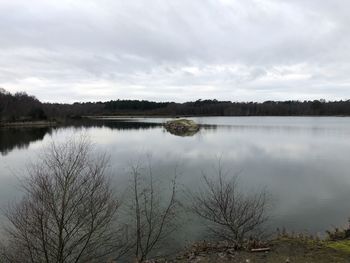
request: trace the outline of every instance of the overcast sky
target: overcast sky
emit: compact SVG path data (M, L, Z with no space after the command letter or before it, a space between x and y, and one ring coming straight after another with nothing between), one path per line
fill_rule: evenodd
M350 99L350 0L133 0L0 0L0 87L12 92L25 91L44 101L70 102L77 101L121 99L146 99L159 101L168 100L180 102L204 98L238 101L256 101L298 99Z

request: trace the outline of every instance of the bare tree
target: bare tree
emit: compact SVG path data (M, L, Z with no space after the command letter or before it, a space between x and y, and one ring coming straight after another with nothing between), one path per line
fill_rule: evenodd
M146 173L140 165L133 165L131 168L131 201L129 208L133 223L131 227L133 230L135 255L138 262L144 261L151 252L158 248L161 243L164 244L165 239L177 228L176 219L178 210L177 193L177 174L175 168L175 174L170 183L169 189L167 193L161 193L159 186L153 176L152 168L149 161Z
M265 191L261 191L257 193L245 194L240 191L237 179L238 175L230 176L224 170L220 162L219 164L217 175L211 178L203 172L202 176L204 183L204 187L197 192L190 194L192 202L192 211L200 217L208 222L207 226L211 232L217 238L233 242L240 246L242 245L247 235L257 235L262 226L267 220L266 212L267 208L267 195Z
M93 158L91 145L88 139L81 137L77 139L71 139L61 144L52 143L43 152L41 160L31 165L28 169L29 176L23 181L22 186L24 194L23 200L9 207L6 212L6 216L10 224L6 229L8 239L2 247L3 262L20 263L53 262L57 263L76 262L99 262L118 249L120 244L116 234L110 230L115 229L113 224L119 204L114 198L110 188L110 184L105 172L108 160L104 154Z

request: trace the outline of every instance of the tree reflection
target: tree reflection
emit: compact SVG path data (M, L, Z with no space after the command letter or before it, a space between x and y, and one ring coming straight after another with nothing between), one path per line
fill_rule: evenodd
M51 132L51 128L45 127L39 128L16 128L4 129L0 129L0 149L1 155L5 156L6 155L15 149L25 149L29 147L30 143L37 141L42 140L46 134Z

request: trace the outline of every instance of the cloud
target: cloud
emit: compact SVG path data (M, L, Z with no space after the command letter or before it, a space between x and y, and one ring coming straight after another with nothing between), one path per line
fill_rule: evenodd
M349 17L346 11L350 9L350 3L345 0L325 1L249 0L245 1L223 0L181 0L177 1L157 0L144 1L100 0L46 0L14 0L10 1L0 0L0 85L10 91L24 90L35 95L41 100L65 102L125 98L184 101L201 98L215 98L236 101L278 99L346 99L350 97L350 50Z

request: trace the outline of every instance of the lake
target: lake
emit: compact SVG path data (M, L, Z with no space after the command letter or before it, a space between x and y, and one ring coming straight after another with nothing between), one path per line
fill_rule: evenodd
M145 161L150 154L153 168L158 177L171 178L174 167L178 167L179 175L179 183L186 188L194 189L200 185L202 172L210 176L215 174L215 168L220 158L224 167L233 174L239 174L239 182L245 192L264 188L270 193L271 202L269 228L274 229L284 227L290 231L307 231L314 234L324 234L325 230L346 224L350 213L350 118L344 117L197 117L192 119L201 125L200 131L194 135L182 137L168 133L161 125L166 119L160 118L132 118L77 121L58 128L38 128L0 129L0 206L4 207L10 202L20 198L21 193L18 187L18 181L25 173L25 168L29 161L35 161L37 152L51 140L60 141L75 134L84 133L89 135L97 150L107 152L110 156L110 169L117 191L123 192L123 187L128 181L128 171L132 163ZM193 218L184 229L183 236L189 239L201 238L202 234L197 232L197 221ZM188 231L192 231L191 238Z

